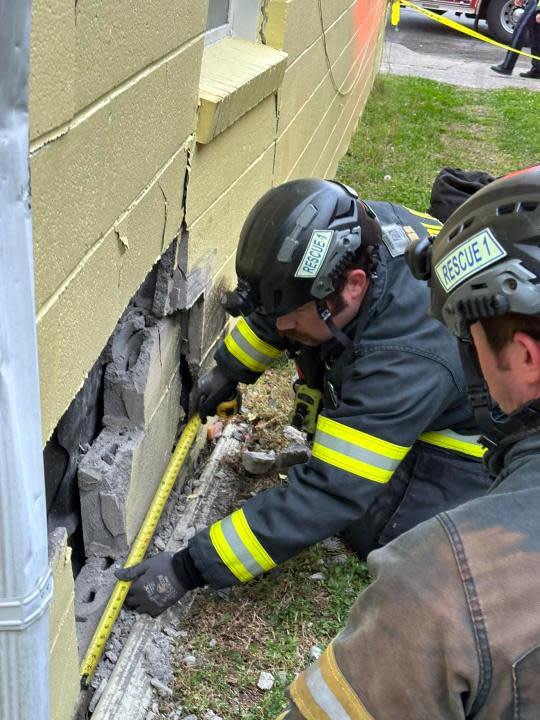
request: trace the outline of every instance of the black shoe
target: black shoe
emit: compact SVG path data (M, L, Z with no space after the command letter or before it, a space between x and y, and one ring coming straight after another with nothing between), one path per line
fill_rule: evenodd
M512 75L512 70L509 69L504 66L504 64L500 64L500 65L491 66L491 70L498 73L498 74L510 76Z
M531 69L530 71L520 73L520 76L525 78L529 78L540 79L540 72L537 72Z

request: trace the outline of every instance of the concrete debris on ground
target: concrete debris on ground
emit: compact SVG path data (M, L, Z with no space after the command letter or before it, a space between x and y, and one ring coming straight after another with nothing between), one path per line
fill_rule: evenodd
M107 681L104 677L100 682L98 687L96 689L89 704L88 709L91 714L95 709L105 689Z
M193 655L187 655L182 658L182 662L185 666L189 667L193 667L197 664L197 660L195 656Z
M257 687L262 690L267 691L272 689L275 683L275 679L272 673L264 671L261 671L259 677L257 684Z
M244 450L241 455L242 465L247 472L252 475L262 475L272 470L275 464L276 454L274 450L266 451L260 451Z
M288 440L294 443L306 445L307 441L307 435L293 426L288 425L284 427L283 432L284 437Z
M278 671L276 674L276 679L278 683L282 686L285 686L287 683L287 675L285 671Z
M221 716L220 716L215 713L211 709L207 709L203 715L203 720L222 720Z
M166 716L168 720L181 720L182 716L183 708L180 706L173 710Z
M157 691L160 696L165 697L171 697L173 694L173 690L159 680L154 677L150 679L150 683Z
M325 576L322 572L318 572L309 576L310 581L311 580L318 581L323 581L325 580Z
M295 443L288 446L283 450L279 452L276 458L275 466L278 471L285 470L297 464L305 463L309 460L311 453L309 448L303 444Z

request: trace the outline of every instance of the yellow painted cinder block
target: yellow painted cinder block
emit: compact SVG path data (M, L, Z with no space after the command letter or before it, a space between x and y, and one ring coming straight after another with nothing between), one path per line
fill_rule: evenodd
M315 174L331 177L335 174L339 161L349 145L351 137L355 130L369 95L375 77L375 73L380 63L380 56L384 39L384 27L385 21L384 14L381 13L379 26L374 26L373 33L375 48L371 48L364 58L362 74L358 81L357 86L345 105L328 141L327 146L315 168ZM362 193L362 188L357 189Z
M372 63L366 66L364 73L358 83L358 88L350 102L344 108L329 139L328 144L315 166L314 174L330 177L334 176L340 159L345 152L349 144L367 100L372 86L374 77ZM363 188L357 188L361 195Z
M228 189L275 140L277 127L276 96L270 96L240 118L237 122L206 145L197 144L191 160L191 170L187 196L186 219L189 226Z
M155 411L149 424L141 435L141 441L133 451L129 489L126 501L126 533L128 545L132 544L137 534L171 456L176 437L178 425L182 413L180 404L181 384L178 370L171 379L168 387L164 387L162 399Z
M200 104L196 135L198 143L208 143L266 97L274 93L280 85L284 74L287 58L285 53L267 46L237 38L227 38L205 49L202 63L199 93Z
M82 384L88 371L99 355L111 334L119 317L155 262L177 233L182 220L181 201L187 155L184 147L173 158L110 231L96 244L78 267L70 281L38 314L37 324L42 408L42 430L44 442L49 438L56 424Z
M202 53L202 40L187 45L172 58L116 95L111 96L87 115L83 114L65 134L42 147L33 146L31 164L37 308L41 307L66 280L95 244L148 184L159 170L182 145L194 128L197 97L198 70Z
M226 315L221 304L221 297L225 291L233 289L236 285L237 278L235 270L235 262L236 252L233 252L225 261L212 280L212 285L205 297L204 304L204 311L202 327L202 341L201 364L204 364L206 359L215 347L217 340L222 336L225 325L230 316Z
M340 154L345 151L352 132L357 122L358 116L367 98L371 86L372 70L371 53L363 58L359 58L358 65L351 68L351 79L347 81L350 92L344 97L337 95L314 131L305 149L299 157L291 171L293 177L302 177L307 175L326 176L333 157L339 148ZM352 122L346 141L344 141L345 129Z
M203 267L207 269L208 276L211 277L221 265L224 260L236 250L240 231L250 209L255 203L272 185L274 147L272 146L264 152L234 184L188 228L189 234L187 260L187 271L191 272L195 267Z
M367 98L368 79L363 72L358 79L353 92L347 97L345 101L337 96L331 108L313 134L303 153L292 168L290 178L307 176L332 177L336 169L331 170L331 162L339 146L340 156L346 149L348 141L343 148L343 140L346 124L353 120L352 129L356 126L358 113ZM360 97L363 98L363 103L358 102ZM353 119L352 112L356 113Z
M76 4L76 35L77 41L76 64L77 74L76 97L76 108L80 109L100 97L145 68L203 32L206 25L207 3L187 0L148 0L144 2L131 0L79 0ZM193 81L197 82L196 72Z
M315 0L272 0L268 6L268 18L265 30L265 37L268 45L283 50L289 55L289 64L303 51L313 43L320 34L320 21Z
M338 97L336 101L336 94L328 76L326 76L324 81L296 116L293 121L279 137L276 150L276 161L274 177L275 185L287 179L320 123L335 101L342 104L342 99Z
M317 89L323 78L328 72L328 65L325 54L322 35L292 63L288 67L278 95L279 99L280 133L284 130L305 103ZM342 12L332 21L325 22L326 32L326 46L337 86L344 91L348 90L355 78L350 72L353 65L357 65L358 41L357 36L363 31L356 24L356 8L348 3L349 7ZM369 14L374 11L371 5L363 22L372 23ZM373 7L378 13L378 5Z
M67 534L64 528L57 528L49 537L49 563L52 571L54 592L49 610L50 706L50 720L71 720L75 710L79 695L78 655L74 608L74 583L71 564L71 549L67 545Z
M75 48L75 19L73 2L62 0L33 0L32 5L32 27L30 77L30 137L34 138L69 120L74 113L74 92L75 70L74 66Z

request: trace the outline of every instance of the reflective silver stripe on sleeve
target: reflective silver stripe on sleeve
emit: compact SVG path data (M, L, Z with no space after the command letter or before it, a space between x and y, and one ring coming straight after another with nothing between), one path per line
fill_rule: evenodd
M333 720L353 720L332 691L326 682L320 670L319 664L315 664L307 669L305 677L307 687L313 698L319 707Z
M316 432L315 442L319 443L324 446L349 457L379 468L393 472L402 460L395 460L368 449L335 437L324 432L319 429Z
M254 576L262 574L264 570L257 562L247 548L238 534L236 529L233 524L232 516L228 516L221 521L221 528L224 536L235 556L248 571Z
M237 325L231 332L230 334L239 347L255 362L267 367L274 361L275 357L272 357L257 349L242 335Z

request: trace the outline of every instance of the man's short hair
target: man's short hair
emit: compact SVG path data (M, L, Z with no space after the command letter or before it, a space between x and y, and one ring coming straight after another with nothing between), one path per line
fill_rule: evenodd
M515 313L510 313L503 316L480 319L480 321L488 342L492 350L497 353L501 351L512 339L516 332L523 332L536 340L540 342L540 317Z

